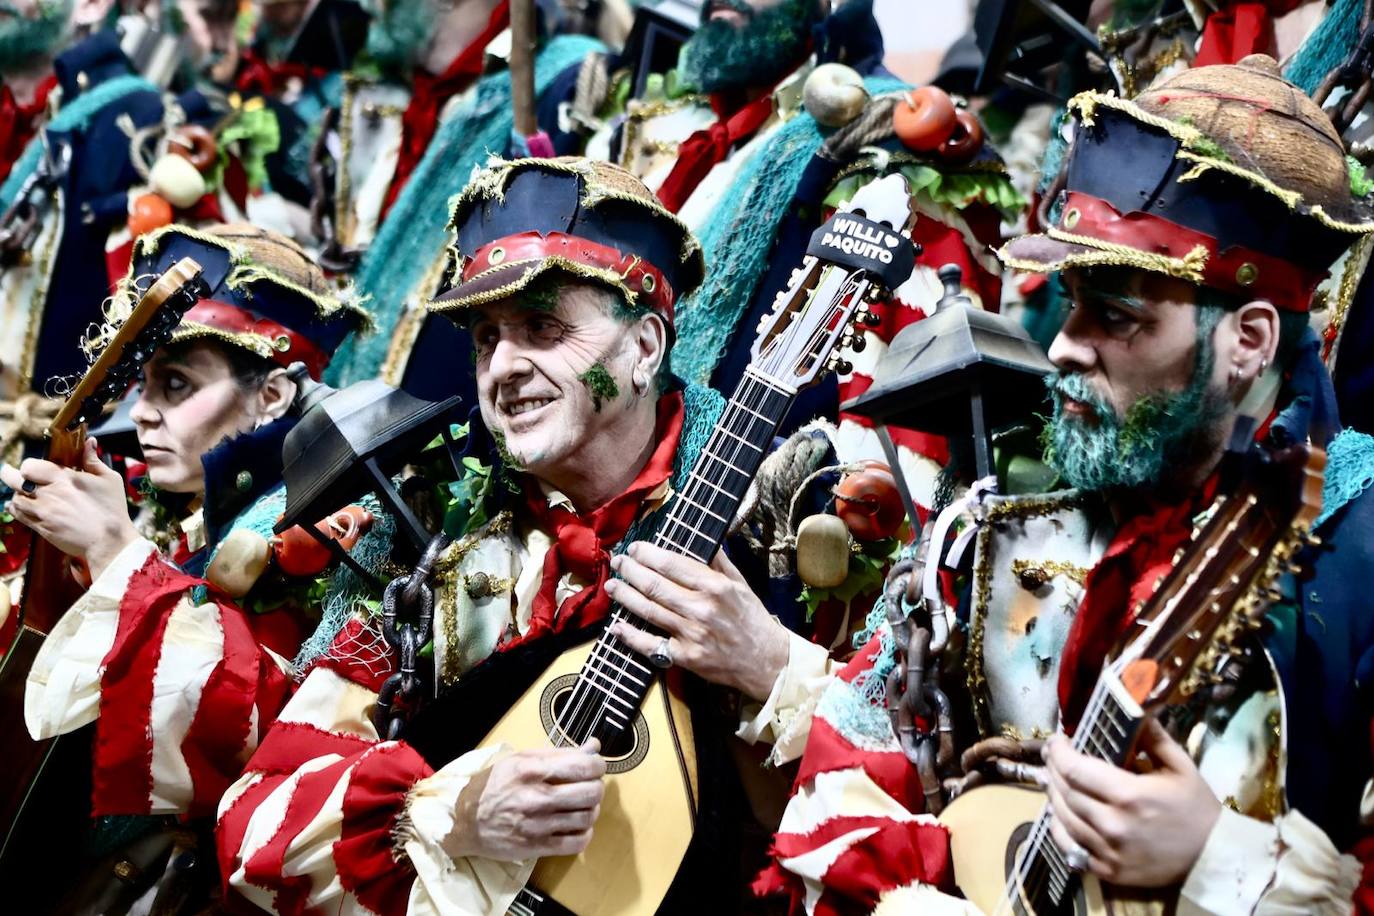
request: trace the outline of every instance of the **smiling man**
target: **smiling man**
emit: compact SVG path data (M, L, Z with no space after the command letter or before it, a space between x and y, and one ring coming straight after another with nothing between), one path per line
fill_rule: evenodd
M370 714L393 663L368 666L356 648L374 639L380 622L365 613L343 627L221 808L218 842L232 888L256 905L285 912L358 904L376 912L504 913L541 856L574 854L586 848L597 830L633 830L599 822L607 765L594 742L578 747L473 747L520 693L496 686L520 671L530 681L560 649L589 639L605 624L613 601L661 630L653 635L616 624L619 637L641 658L697 675L684 681L700 769L699 825L664 911L733 911L745 890L749 865L739 851L752 825L727 744L733 730L749 742L805 727L810 711L796 705L800 684L825 672L827 652L782 627L722 552L708 565L647 543L676 492L680 492L724 405L718 393L674 380L669 369L676 299L701 281L703 265L695 239L639 182L615 166L559 157L498 163L479 173L454 202L455 284L431 308L471 329L481 424L497 445L481 523L438 554L433 651L437 696L400 730L400 740L383 740ZM721 709L752 704L758 715L721 715ZM469 744L455 737L477 729Z

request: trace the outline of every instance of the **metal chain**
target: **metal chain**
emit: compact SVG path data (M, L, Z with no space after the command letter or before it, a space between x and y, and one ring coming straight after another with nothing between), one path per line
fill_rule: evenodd
M372 716L374 725L384 740L395 740L423 698L423 679L416 669L419 650L431 640L434 606L432 580L435 563L451 540L441 532L431 540L418 564L408 575L394 579L386 587L382 601L382 635L399 656L399 668L382 684Z
M938 659L945 642L932 643L932 614L943 614L943 609L927 607L920 595L920 583L930 547L930 529L927 525L914 558L900 560L890 571L884 585L883 599L885 611L895 643L895 664L886 681L886 707L903 753L917 770L925 797L927 813L938 814L944 806L940 774L948 768L954 756L950 701L938 685Z

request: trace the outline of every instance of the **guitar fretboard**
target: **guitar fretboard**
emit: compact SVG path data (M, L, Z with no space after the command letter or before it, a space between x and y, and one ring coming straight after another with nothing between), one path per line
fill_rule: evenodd
M741 380L655 534L655 545L708 563L719 548L785 414L795 397L795 391L750 368ZM593 736L603 741L627 728L656 675L654 667L606 628L602 632L579 677L560 721L563 743L578 744ZM648 626L617 606L610 621L623 620L644 629Z

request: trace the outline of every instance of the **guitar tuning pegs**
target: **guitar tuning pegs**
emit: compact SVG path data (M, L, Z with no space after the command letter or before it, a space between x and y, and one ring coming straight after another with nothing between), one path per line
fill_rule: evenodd
M842 358L834 360L833 367L835 372L840 375L845 375L853 371L853 363Z
M848 345L849 349L856 353L862 352L866 347L866 338L862 333L853 335Z
M864 324L871 328L877 328L882 322L882 316L866 309L862 319Z
M887 298L887 292L880 285L875 283L869 286L864 295L864 301L871 303L876 303Z

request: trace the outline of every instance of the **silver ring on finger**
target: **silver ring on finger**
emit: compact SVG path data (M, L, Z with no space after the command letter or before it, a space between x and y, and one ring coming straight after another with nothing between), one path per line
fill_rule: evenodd
M1072 872L1080 873L1084 872L1088 869L1090 858L1089 853L1080 845L1076 844L1065 852L1065 863Z
M673 666L674 662L669 649L669 639L664 637L649 656L649 661L657 668L665 670Z

